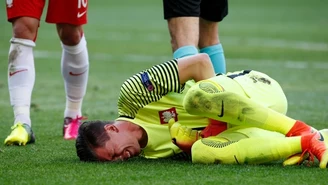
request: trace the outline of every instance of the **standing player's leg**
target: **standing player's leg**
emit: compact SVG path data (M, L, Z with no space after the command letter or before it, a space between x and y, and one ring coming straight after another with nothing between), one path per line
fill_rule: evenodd
M33 0L31 1L7 1L6 8L8 21L12 23L13 35L10 41L10 45L8 61L8 85L11 104L13 108L15 119L11 134L5 139L4 143L7 145L24 145L35 141L34 135L31 128L30 109L31 99L35 78L35 72L33 50L35 46L35 42L39 25L39 21L43 10L44 4L44 0Z
M244 125L261 128L267 130L279 132L287 136L297 136L305 133L309 133L313 131L312 127L300 121L291 118L268 107L271 107L265 104L273 100L279 102L286 102L285 98L280 90L275 90L276 88L280 88L280 86L271 87L275 81L271 79L272 83L268 84L266 78L260 78L256 77L257 73L254 76L246 77L239 80L239 84L235 82L239 79L233 80L229 77L219 76L199 82L189 89L185 97L183 104L187 112L191 114L200 115L236 125ZM247 88L253 88L252 91L256 91L256 88L263 89L270 88L273 93L269 94L269 91L260 91L263 92L267 92L267 94L263 93L257 95L268 97L261 100L264 102L257 102L252 95L252 97L248 97L244 92L249 91L248 96L252 93ZM242 82L246 84L244 89L241 89ZM261 83L265 84L261 86L251 84L258 84ZM244 82L249 79L249 82Z
M201 18L200 21L200 32L199 43L200 53L206 53L210 56L214 69L216 73L226 73L226 65L223 47L222 46L219 40L218 31L218 23L216 22L208 21Z
M200 0L163 0L164 17L167 21L170 35L171 39L171 45L173 53L173 58L180 58L186 56L193 55L198 53L198 47L197 49L199 34L199 10Z
M201 9L199 28L199 41L198 45L201 53L206 53L210 56L214 68L216 73L226 73L226 65L223 47L219 39L219 34L218 23L222 21L224 17L228 14L228 0L219 1L203 0L200 7Z
M82 113L81 113L83 98L86 92L89 69L89 61L87 45L83 30L82 25L87 23L87 13L88 1L86 0L71 1L67 2L66 0L49 0L48 12L46 22L56 24L58 34L62 44L62 50L61 67L64 80L66 95L66 107L64 112L63 139L76 139L78 132L78 128L81 122L82 117Z
M280 160L288 157L294 154L308 152L316 156L320 163L320 168L326 168L328 161L328 143L324 142L324 138L328 138L328 129L317 132L308 134L301 136L289 137L285 137L281 134L264 130L257 128L239 128L230 129L218 135L196 141L192 147L192 161L195 163L203 163L207 164L211 163L228 164L260 164Z

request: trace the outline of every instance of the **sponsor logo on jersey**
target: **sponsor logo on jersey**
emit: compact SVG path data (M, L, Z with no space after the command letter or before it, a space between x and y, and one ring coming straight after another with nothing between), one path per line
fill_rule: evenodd
M172 108L160 111L159 112L159 116L161 124L167 124L172 117L175 121L178 121L178 115L176 111L176 109L177 108L173 107Z
M154 89L154 87L151 81L150 80L149 76L147 72L145 72L141 74L141 79L142 83L148 91L153 91Z

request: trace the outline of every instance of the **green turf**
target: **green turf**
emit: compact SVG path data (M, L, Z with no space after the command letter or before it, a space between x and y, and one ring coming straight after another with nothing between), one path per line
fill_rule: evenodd
M62 134L63 111L65 103L63 83L60 72L60 56L61 50L54 26L42 22L35 51L36 77L31 115L33 126L37 139L36 144L23 147L6 147L0 144L0 184L141 184L278 184L282 185L299 184L327 184L328 171L317 168L317 162L312 168L305 165L289 167L282 167L280 163L265 165L195 165L182 161L133 159L124 163L100 164L80 163L75 153L74 141L63 141ZM275 1L243 0L232 0L229 5L229 14L220 25L220 38L225 50L228 71L244 69L254 69L262 71L277 79L286 93L289 104L289 116L305 121L319 129L328 127L328 23L327 2L322 0L307 1L303 0L279 0ZM90 119L114 119L116 115L116 101L120 85L131 74L171 58L170 42L166 23L163 19L162 2L150 0L128 1L113 1L100 0L89 2L89 24L84 27L88 42L90 61L90 74L87 94L85 98L83 112ZM9 96L7 88L7 57L9 44L8 40L11 36L11 25L6 23L4 7L2 7L1 16L0 61L0 141L2 142L9 133L13 120L13 114L9 102Z

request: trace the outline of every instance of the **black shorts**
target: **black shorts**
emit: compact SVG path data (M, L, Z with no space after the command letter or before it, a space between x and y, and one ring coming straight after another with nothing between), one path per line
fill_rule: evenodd
M177 17L200 17L204 19L209 21L218 22L222 21L224 17L228 14L228 0L163 0L164 18L165 19L167 19Z

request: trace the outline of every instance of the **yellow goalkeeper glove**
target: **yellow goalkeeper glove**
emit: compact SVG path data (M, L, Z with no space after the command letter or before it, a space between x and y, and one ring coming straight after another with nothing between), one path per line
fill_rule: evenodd
M176 145L183 151L189 154L191 154L191 148L194 142L201 138L200 133L200 131L194 130L185 126L184 126L179 123L174 121L174 119L171 119L169 122L169 129L171 136L172 142Z
M305 153L303 156L300 152L300 154L296 154L289 157L283 162L283 166L299 165L300 164L307 159L308 159L309 155L309 153Z

